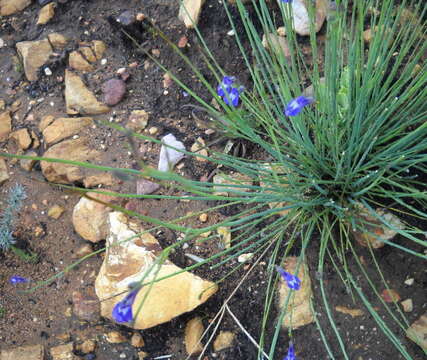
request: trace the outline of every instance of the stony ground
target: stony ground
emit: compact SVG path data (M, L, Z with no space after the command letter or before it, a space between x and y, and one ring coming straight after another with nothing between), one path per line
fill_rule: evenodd
M27 254L36 254L35 261L24 259L11 252L0 253L0 360L87 359L185 359L192 352L198 354L203 350L197 340L205 329L212 339L202 359L256 359L256 349L249 339L248 333L257 338L262 317L268 258L256 261L248 256L220 269L202 268L169 281L150 295L149 308L135 323L137 330L115 324L111 318L111 308L122 297L108 298L123 291L146 266L154 262L161 248L181 240L183 233L164 229L139 237L114 251L97 253L62 276L32 292L20 292L38 282L51 278L79 259L148 228L149 224L124 217L101 203L82 198L80 193L53 184L77 185L86 188L145 194L184 195L148 181L115 173L90 170L64 164L0 158L0 202L3 209L7 206L7 196L16 184L23 185L27 194L14 231L18 246ZM182 62L161 39L151 37L146 27L147 17L159 25L177 46L202 68L192 24L176 3L166 0L129 1L76 0L40 1L24 0L0 0L0 145L3 152L90 162L94 164L138 170L140 160L153 167L158 167L161 145L139 139L130 144L126 135L107 126L116 124L159 140L172 133L174 146L196 151L199 145L217 139L215 131L180 107L190 101L182 90L122 33L122 28L138 39L148 53L168 68L191 80L192 87L204 94L201 86L183 66ZM330 269L325 274L333 306L341 327L348 329L347 338L354 359L373 359L399 358L361 306L352 302L336 275ZM425 312L425 273L416 258L407 261L386 248L380 253L393 293L383 293L386 301L397 296L412 323ZM242 62L219 3L207 0L200 15L197 1L190 2L193 18L200 16L200 26L214 52L225 67L237 71ZM143 215L168 220L191 213L200 213L185 224L197 227L221 221L228 214L203 212L204 204L194 204L186 201L130 200L92 194L98 200L123 206ZM294 335L294 341L306 345L297 347L298 359L322 359L327 357L314 324L310 311L305 301L302 311L301 330ZM193 242L183 246L162 266L161 273L165 275L195 263L185 253L204 258L219 252L222 244ZM179 164L162 164L191 179L208 179L216 167L200 158L176 159ZM318 286L305 269L300 275L308 285L297 295L306 300L313 294L318 296ZM211 283L227 274L239 261L248 262L217 289ZM416 360L423 358L420 349L404 337L400 328L392 328L399 332ZM31 283L12 285L7 281L13 274L31 278ZM278 348L278 354L286 354L288 337L285 330ZM255 158L261 155L248 145L246 157ZM282 37L277 37L281 51L288 51ZM220 143L207 149L222 151L224 146ZM212 327L219 313L221 321L217 330ZM113 258L120 259L119 266L110 266ZM282 282L280 292L285 297L287 289ZM339 347L330 333L332 348ZM221 307L233 292L233 297L225 307ZM227 242L227 228L220 238ZM287 266L294 267L294 259L290 258ZM246 282L240 287L240 280L245 274ZM396 269L405 260L405 269ZM242 71L242 81L248 76Z

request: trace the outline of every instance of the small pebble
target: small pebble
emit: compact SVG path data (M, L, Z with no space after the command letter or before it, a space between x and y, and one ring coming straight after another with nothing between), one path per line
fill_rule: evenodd
M227 34L229 36L234 36L235 34L235 32L233 28L232 30L228 31Z
M187 46L188 42L188 39L185 35L181 37L178 42L178 47L181 48L185 48Z
M105 58L101 59L101 63L100 61L101 65L106 65L107 63L107 59L106 60Z
M51 76L52 74L52 72L50 68L48 67L47 66L44 70L44 71L47 76Z
M126 85L124 81L120 79L110 79L103 84L102 89L102 90L104 94L104 101L107 105L112 106L113 106L120 102L124 96L126 92Z
M409 286L413 285L414 283L414 278L409 278L405 280L404 283Z
M405 313L406 312L411 312L413 309L413 303L412 299L409 298L401 302L402 307Z
M143 13L138 13L136 16L136 20L139 21L143 21L146 17Z
M199 220L204 223L208 220L208 215L205 213L204 213L199 216Z
M253 257L253 253L245 253L247 254L243 254L239 255L238 260L239 263L243 263L248 261Z
M158 132L158 128L156 127L152 127L148 130L150 135L154 135Z

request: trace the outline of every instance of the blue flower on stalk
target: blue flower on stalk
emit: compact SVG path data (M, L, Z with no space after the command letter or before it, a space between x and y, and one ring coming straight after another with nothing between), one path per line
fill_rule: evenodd
M286 357L283 358L283 360L296 360L294 349L294 347L292 343L293 342L290 342L288 352L286 356Z
M291 0L281 0L282 3L290 3L293 1Z
M217 89L217 93L223 100L226 104L230 106L237 107L239 103L239 98L240 94L243 90L243 87L235 88L237 87L233 86L234 82L235 82L236 78L231 76L224 76L222 82L218 85Z
M19 276L15 275L10 277L9 282L14 285L18 284L19 283L26 283L30 281L29 279Z
M288 287L293 290L299 290L301 285L301 280L296 276L286 271L281 267L276 265L275 268L286 282Z
M116 322L121 323L132 322L133 318L132 306L135 300L137 294L139 290L139 287L129 292L124 299L117 303L115 305L112 312L112 316Z
M284 113L287 116L295 116L299 114L305 106L309 105L314 102L314 98L310 97L300 96L290 101L285 108Z

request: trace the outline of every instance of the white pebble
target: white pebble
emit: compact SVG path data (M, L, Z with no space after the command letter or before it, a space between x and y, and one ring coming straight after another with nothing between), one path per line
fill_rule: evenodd
M409 278L405 280L404 283L409 286L413 285L414 283L414 278Z
M100 61L101 65L106 65L107 64L107 60L108 59L105 58L101 59L101 63Z
M50 68L48 67L47 66L44 70L44 71L47 76L51 76L52 74L52 72Z
M235 34L235 32L233 28L232 30L228 31L227 34L229 36L234 36Z

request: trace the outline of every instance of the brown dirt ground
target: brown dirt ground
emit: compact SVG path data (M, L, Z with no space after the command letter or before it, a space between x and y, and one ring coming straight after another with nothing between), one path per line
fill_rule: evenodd
M99 339L95 358L103 360L123 358L137 359L136 350L145 350L151 357L172 354L172 359L186 359L182 336L186 322L195 315L202 315L206 326L217 312L222 302L235 287L246 268L235 273L220 285L220 291L206 303L190 314L185 314L168 323L141 332L146 344L143 349L135 349L129 343L109 344L102 335L111 330L119 330L129 338L134 331L105 321L86 323L68 314L72 304L71 293L76 290L93 294L93 284L103 257L95 256L61 278L34 292L27 294L18 293L6 280L16 273L40 282L54 275L75 259L75 253L85 242L74 232L71 220L72 209L79 197L45 182L39 169L27 174L17 163L9 162L11 179L0 188L0 199L3 200L9 188L16 183L24 184L28 195L15 232L19 245L40 255L37 264L28 264L9 252L0 255L0 304L6 312L0 320L0 343L2 347L42 343L49 347L63 343L60 335L68 332L75 343L91 337ZM38 133L38 121L45 115L65 115L63 83L55 80L57 76L63 76L65 62L52 63L53 77L41 75L39 81L29 84L14 63L15 49L12 45L19 41L40 39L52 32L60 32L74 40L68 50L72 50L78 42L99 39L105 41L108 47L105 57L108 61L105 66L86 76L87 83L98 94L103 81L114 76L116 70L136 61L138 66L130 70L127 95L109 114L94 118L124 124L131 110L143 108L151 114L148 127L156 126L160 129L157 138L171 131L189 148L199 135L210 141L216 136L206 137L204 128L193 119L190 112L181 110L181 106L190 102L175 84L164 95L163 73L115 29L107 19L129 9L144 13L155 21L176 44L182 35L188 35L190 46L184 51L203 72L206 68L198 55L196 38L193 32L187 31L177 18L177 2L166 0L126 1L70 0L64 4L59 4L54 19L42 28L35 25L40 6L36 2L18 15L0 19L0 36L10 45L0 49L0 97L10 104L17 100L22 102L13 119L13 129L26 127ZM377 253L390 287L396 289L403 299L413 298L415 310L407 316L410 323L426 311L425 293L426 279L421 260L406 255L386 246ZM338 327L342 330L352 359L401 359L369 315L354 318L334 312ZM229 73L237 73L244 84L248 75L242 70L242 60L237 48L226 34L230 30L222 6L217 1L207 0L200 21L200 28L214 54ZM257 338L261 327L268 258L264 259L228 304L250 334ZM102 164L124 167L136 167L136 160L130 155L123 135L100 124L95 130L90 129L91 143L96 148L106 144ZM232 347L215 355L210 346L205 359L256 359L255 348L227 314L219 329L235 331L237 340ZM298 360L326 359L327 355L315 325L310 325L294 332L294 339ZM149 216L169 219L196 211L206 205L174 201L143 200L135 207ZM147 50L159 49L159 61L173 71L183 69L180 73L196 91L207 97L207 93L185 68L183 62L161 40L142 33ZM338 305L362 308L360 303L354 303L332 268L326 268L323 277L332 309ZM215 166L186 159L180 172L186 176L197 179L210 173ZM233 263L212 271L204 266L195 272L202 277L213 280L219 279L237 264ZM414 359L423 359L419 348L405 338L402 330L391 323L390 328L395 331ZM146 161L156 165L159 147L139 142L138 147L145 151ZM187 251L204 257L218 251L217 245L198 246L191 244ZM49 219L46 211L54 204L62 205L67 211L57 220ZM163 245L174 243L179 234L166 230L158 237ZM122 192L135 191L135 183L130 179L111 188ZM193 264L183 253L177 252L171 258L179 266ZM283 333L276 354L285 354L288 341L287 333ZM339 345L331 330L324 335L330 340L331 348L338 354ZM28 104L31 99L46 98L29 112ZM312 249L309 266L314 275L316 249ZM326 325L327 319L323 307L319 306L319 321ZM320 305L318 281L314 279L315 302ZM410 276L416 280L414 286L406 286L403 281ZM367 292L370 301L379 306L375 294ZM365 249L357 249L365 259L371 258ZM225 216L219 213L208 220L214 222ZM2 143L2 149L13 151L10 144ZM34 230L41 227L44 233L36 237ZM378 278L375 270L368 267L371 277ZM248 157L256 156L249 145ZM34 120L25 119L28 113L34 114ZM381 317L387 318L384 310L380 310ZM274 329L267 334L267 344Z

